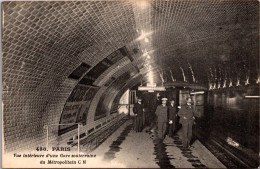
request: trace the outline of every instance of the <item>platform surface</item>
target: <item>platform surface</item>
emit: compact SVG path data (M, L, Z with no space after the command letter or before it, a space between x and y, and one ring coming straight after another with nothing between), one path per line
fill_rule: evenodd
M201 144L199 140L195 141L190 149L183 149L181 141L181 129L173 138L167 137L162 141L158 139L155 133L150 132L146 132L147 128L142 131L144 132L135 132L132 128L132 121L130 120L123 124L123 125L95 150L91 153L98 155L97 156L100 161L100 167L106 166L107 167L139 168L207 168L226 168L206 147Z

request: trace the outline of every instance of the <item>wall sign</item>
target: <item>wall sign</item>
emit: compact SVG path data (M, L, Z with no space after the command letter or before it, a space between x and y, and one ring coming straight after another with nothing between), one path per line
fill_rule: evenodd
M60 125L58 134L60 135L77 128L78 125L72 123L81 123L86 126L87 117L90 104L96 93L99 88L94 88L78 85L73 89L73 90L68 99L64 107L60 120L60 124L69 124L67 125Z

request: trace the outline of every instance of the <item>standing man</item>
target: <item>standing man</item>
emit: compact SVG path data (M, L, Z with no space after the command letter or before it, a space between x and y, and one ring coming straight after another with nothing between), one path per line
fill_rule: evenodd
M176 111L175 100L173 99L170 100L170 106L169 104L168 109L169 125L169 136L172 137L173 137L174 132L176 127L176 119L177 115Z
M166 98L162 98L162 103L160 106L159 104L155 112L155 113L157 117L157 121L158 135L160 139L164 139L168 120L167 116L168 106L167 108L166 103L168 99Z
M138 103L134 105L133 111L136 117L134 118L136 118L135 123L135 130L136 132L140 132L142 131L143 123L143 118L144 106L142 104L142 99L138 99Z
M194 121L195 117L194 116L194 110L191 105L192 105L192 99L189 97L187 97L186 100L186 105L182 106L178 113L178 114L180 117L180 122L182 125L183 138L182 139L183 146L186 148L188 148L190 147L190 143L192 135L192 128Z

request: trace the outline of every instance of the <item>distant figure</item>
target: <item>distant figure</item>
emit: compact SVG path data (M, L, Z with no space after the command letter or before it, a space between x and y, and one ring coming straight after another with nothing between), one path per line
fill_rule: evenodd
M134 105L133 110L133 111L135 115L135 131L138 132L142 132L143 124L143 117L144 107L142 103L142 100L140 99L139 98L137 104Z
M175 100L173 99L170 100L170 106L169 104L168 109L169 125L169 136L172 137L173 137L174 131L175 133L176 126L176 122L177 116L176 109Z
M192 135L192 128L194 121L195 117L194 116L194 110L192 106L191 107L192 101L190 97L187 97L186 100L187 105L181 106L181 108L178 113L178 114L180 117L180 122L182 125L183 138L182 139L183 146L186 148L188 148L190 147L190 143Z
M167 108L166 103L168 99L166 98L162 98L162 103L160 106L159 104L155 112L155 113L157 117L157 121L158 135L160 139L164 139L168 121L167 115L168 107Z

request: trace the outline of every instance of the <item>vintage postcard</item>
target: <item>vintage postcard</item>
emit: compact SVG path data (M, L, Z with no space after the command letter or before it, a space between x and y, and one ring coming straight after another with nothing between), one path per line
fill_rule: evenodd
M2 73L2 168L257 168L259 164L259 85L260 80L259 63L259 1L254 0L98 0L60 1L3 1L1 5Z

